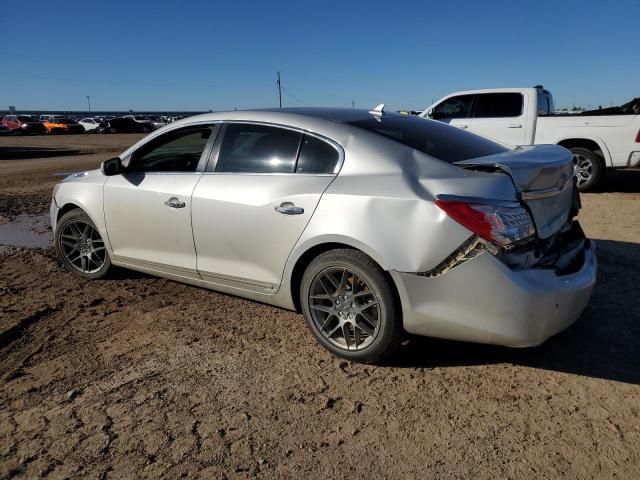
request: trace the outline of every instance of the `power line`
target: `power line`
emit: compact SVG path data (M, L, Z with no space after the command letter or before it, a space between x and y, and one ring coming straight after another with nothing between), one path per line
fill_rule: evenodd
M293 99L303 105L309 107L313 106L305 102L298 98L286 89L287 88L281 87L284 92Z

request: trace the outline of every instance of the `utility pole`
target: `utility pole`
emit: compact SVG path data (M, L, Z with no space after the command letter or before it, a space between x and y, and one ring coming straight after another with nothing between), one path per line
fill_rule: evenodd
M280 71L278 71L277 74L277 82L279 98L279 107L282 108L282 99L281 86L281 82Z
M352 108L355 108L355 102L356 101L352 100Z
M90 113L91 111L91 106L90 97L88 94L86 97L88 104L88 109Z

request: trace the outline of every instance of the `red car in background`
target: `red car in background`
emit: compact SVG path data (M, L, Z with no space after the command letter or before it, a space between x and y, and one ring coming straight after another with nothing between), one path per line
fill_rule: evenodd
M43 123L36 119L30 116L9 114L3 116L0 123L9 129L9 133L18 134L42 134L46 133L46 129Z

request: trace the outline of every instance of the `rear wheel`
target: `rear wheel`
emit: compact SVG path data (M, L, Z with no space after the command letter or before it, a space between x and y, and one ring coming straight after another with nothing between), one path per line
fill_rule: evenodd
M367 363L379 361L390 354L400 344L402 332L401 320L392 289L382 270L373 260L361 252L347 249L340 249L327 252L315 258L307 268L302 279L300 297L303 314L310 329L318 341L328 350L336 355L353 361Z
M69 271L85 278L96 279L104 277L111 268L110 258L103 240L95 225L86 213L79 209L74 209L64 214L57 224L55 235L55 247L61 262Z
M600 181L604 172L604 167L598 156L593 151L583 148L576 147L570 149L573 155L573 160L576 167L576 171L578 187L580 191L586 191L591 189L597 185Z

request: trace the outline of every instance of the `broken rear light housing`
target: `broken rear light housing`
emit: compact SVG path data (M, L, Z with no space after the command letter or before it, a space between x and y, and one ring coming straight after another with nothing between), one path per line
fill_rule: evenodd
M435 200L436 205L441 209L451 218L470 230L483 239L503 247L509 247L515 244L527 241L535 235L535 227L532 219L527 209L515 202L494 202L461 197L437 196Z

